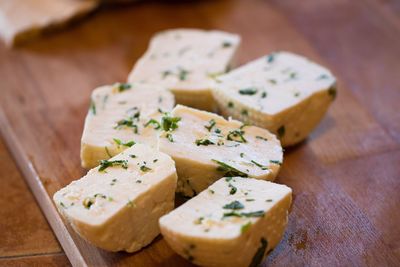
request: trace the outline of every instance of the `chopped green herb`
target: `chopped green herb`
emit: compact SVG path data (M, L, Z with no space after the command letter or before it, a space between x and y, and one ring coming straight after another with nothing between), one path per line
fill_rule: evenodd
M232 202L223 206L223 209L229 209L236 210L243 209L244 207L244 205L240 202L236 200Z
M244 199L248 202L256 201L255 200L255 199Z
M196 145L199 146L201 145L206 146L210 145L214 145L216 144L208 139L197 139L195 142Z
M137 156L133 154L129 155L131 158L136 158Z
M243 233L247 231L250 227L252 224L250 221L245 224L241 226L241 233Z
M161 96L159 96L158 101L158 103L162 103L163 99L163 97Z
M322 74L316 78L316 80L320 80L329 79L330 77L326 74Z
M228 135L227 136L227 140L234 141L242 143L246 143L247 141L244 137L245 132L243 130L237 129L235 130L229 131Z
M223 162L213 159L212 160L212 161L218 164L217 170L225 173L224 176L231 177L239 176L242 177L247 177L249 176L245 173Z
M125 143L120 140L121 139L113 138L114 141L117 145L122 146L131 147L136 144L135 143L132 139L132 141L125 142Z
M267 97L267 93L265 90L263 93L262 91L261 98L266 98Z
M209 192L212 194L216 193L215 192L214 190L210 189L209 188Z
M157 159L155 159L154 158L153 163L155 163L159 160Z
M129 199L126 205L129 207L133 207L136 205L130 200Z
M295 92L294 95L294 97L299 97L300 96L300 92Z
M267 199L266 202L272 202L274 200L270 199Z
M102 172L103 171L109 167L116 166L120 166L125 169L129 168L128 167L128 161L126 160L116 160L112 161L106 160L101 160L100 162L100 166L98 170L100 172Z
M136 183L142 183L142 181L141 180L137 180Z
M117 125L113 128L115 129L119 129L123 127L127 127L132 128L134 129L134 133L138 134L138 127L135 123L134 125L134 117L130 117L126 119L123 119L117 122ZM135 115L135 117L137 113L138 114L137 112Z
M240 157L243 158L244 157L244 153L240 153Z
M90 110L93 115L96 115L96 107L95 103L91 98L90 105Z
M166 115L162 117L161 122L161 127L162 127L164 131L172 131L178 128L178 122L182 119L179 117L173 117L167 114L164 114Z
M252 261L249 266L250 267L258 267L260 264L264 256L266 250L268 246L268 243L266 239L265 238L261 238L261 244L260 246L253 257Z
M248 110L244 109L241 111L242 116L243 115L244 116L248 116Z
M221 134L221 130L218 128L216 128L215 131L215 133L219 134L220 132Z
M180 69L179 72L179 80L183 81L187 79L187 77L190 72L184 69Z
M209 121L209 125L205 125L204 127L210 132L212 128L216 125L216 123L214 119L212 119Z
M289 78L291 79L295 79L297 77L297 73L296 72L292 72L289 74Z
M277 160L270 160L270 163L279 165L283 165L281 164L283 163Z
M279 138L282 138L284 136L285 132L285 127L283 124L282 126L278 128L277 133Z
M161 126L159 122L158 121L154 119L150 119L146 124L143 125L146 127L151 124L154 125L154 129L158 130L159 128L160 130Z
M228 102L228 108L233 108L234 106L233 102Z
M242 95L253 95L257 93L258 92L257 88L251 87L247 88L244 88L239 90L239 93Z
M166 137L170 142L174 142L174 141L173 137L171 133L168 133L167 132Z
M274 79L269 79L268 81L272 84L277 84L277 81Z
M231 184L229 184L230 189L231 188L229 193L232 195L233 195L237 192L237 188Z
M263 141L268 141L268 139L264 137L260 136L256 136L256 139L265 140Z
M95 198L91 197L88 197L84 199L82 203L83 205L86 209L90 209L90 208L95 202Z
M227 48L232 46L232 43L228 41L224 41L222 44L223 49L224 48Z
M114 200L112 197L108 197L107 200L111 202Z
M114 180L113 178L110 184L111 186L115 185L115 184L117 181L118 180L114 178Z
M268 170L268 167L267 166L263 166L262 164L255 162L257 161L251 160L252 163L259 167L263 170Z
M264 215L264 211L260 210L259 211L249 212L244 212L238 213L234 211L226 213L223 214L223 217L263 217Z
M225 180L227 182L229 182L234 178L230 177L226 177Z
M276 54L272 53L268 55L267 56L267 61L268 63L272 63L275 59L275 55Z
M118 83L115 85L118 90L118 92L123 92L127 90L131 89L132 85L131 87L131 84L127 83Z
M59 204L61 207L66 208L66 206L63 202L59 202Z
M163 71L162 74L162 78L164 79L168 76L172 74L172 72L168 70L167 71Z
M140 170L143 172L147 172L151 170L152 170L152 169L144 165L142 165L141 167L140 165Z
M201 224L204 219L204 217L200 217L194 221L194 224Z

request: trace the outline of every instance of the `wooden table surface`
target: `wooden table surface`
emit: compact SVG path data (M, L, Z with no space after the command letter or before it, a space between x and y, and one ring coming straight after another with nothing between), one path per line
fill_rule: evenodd
M400 0L303 0L266 0L216 1L148 1L123 7L103 8L88 18L66 30L52 34L13 50L8 50L0 43L0 111L1 132L7 146L0 144L0 266L70 265L68 260L23 179L25 177L60 240L72 263L84 262L92 265L183 266L189 265L170 250L162 238L158 238L153 244L140 252L130 255L122 253L110 254L96 250L73 234L69 235L62 226L47 196L83 174L79 160L80 137L91 90L100 85L125 80L133 64L143 53L152 34L158 30L177 27L217 28L242 34L243 42L239 57L241 63L275 50L287 50L303 54L331 68L339 80L338 97L326 117L307 141L285 151L285 160L277 181L291 186L294 191L294 201L287 230L283 239L264 264L270 266L400 266L400 113L397 105L400 100Z

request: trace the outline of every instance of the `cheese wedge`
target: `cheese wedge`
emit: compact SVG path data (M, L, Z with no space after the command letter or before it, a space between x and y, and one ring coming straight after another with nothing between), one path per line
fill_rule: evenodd
M45 29L59 27L65 24L75 18L83 15L95 9L100 2L96 0L87 0L83 1L79 0L22 0L4 0L0 2L0 36L9 47L37 36L41 34Z
M84 168L92 168L98 165L101 160L110 158L116 155L136 142L146 144L156 148L157 144L157 137L160 127L157 121L163 113L172 109L174 104L174 98L171 92L157 86L136 83L132 84L118 84L109 86L105 86L95 89L92 94L90 108L87 116L81 141L81 163Z
M53 198L59 211L79 235L94 245L103 249L111 251L121 251L134 252L149 244L159 233L158 220L161 216L173 209L176 184L177 178L174 163L170 157L145 145L137 144L111 159L102 161L101 165L89 171L87 175L79 180L73 182L56 193Z
M161 32L157 34L152 38L148 49L144 55L138 60L129 76L128 81L133 82L142 82L160 85L169 89L174 93L177 103L209 111L213 111L215 107L211 91L211 87L213 87L215 77L226 72L232 66L234 58L240 42L240 36L220 31L207 31L195 29L176 29Z
M325 114L330 104L336 96L336 80L328 70L314 63L303 57L287 52L277 52L251 62L225 75L218 77L218 82L213 91L216 101L222 114L265 128L278 135L284 147L296 144L305 139L321 120Z
M173 250L181 256L198 265L205 266L258 266L266 254L279 243L283 235L288 219L288 210L291 204L291 189L287 186L250 178L233 177L220 179L204 191L168 214L160 218L160 227L162 235ZM232 187L237 190L232 194Z
M266 130L258 127L243 125L240 121L226 120L222 117L215 114L179 105L172 110L170 117L163 117L164 130L159 137L159 149L173 158L176 164L178 175L178 186L177 191L185 196L192 196L198 194L218 179L224 176L245 176L272 181L276 176L282 163L283 157L282 147L276 137Z

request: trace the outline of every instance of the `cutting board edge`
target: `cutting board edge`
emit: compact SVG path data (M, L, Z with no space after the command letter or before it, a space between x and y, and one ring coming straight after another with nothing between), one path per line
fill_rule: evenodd
M25 154L17 141L13 131L3 110L0 108L0 128L0 133L10 153L15 160L16 164L34 196L52 229L68 258L71 264L76 267L84 266L88 266L84 258L70 235L68 230L53 203L32 163Z

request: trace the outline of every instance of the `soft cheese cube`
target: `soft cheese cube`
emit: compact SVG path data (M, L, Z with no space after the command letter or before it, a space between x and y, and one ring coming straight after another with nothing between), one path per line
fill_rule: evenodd
M314 63L303 57L287 52L276 52L246 64L225 75L218 77L218 82L213 91L216 101L222 114L265 128L278 135L284 147L296 144L305 139L321 120L325 114L330 104L336 96L336 80L328 70Z
M283 157L282 147L276 137L265 129L252 126L247 126L236 120L226 120L222 117L215 114L179 105L174 108L169 116L164 116L162 120L163 130L159 139L159 149L172 157L176 163L178 175L178 186L177 191L185 196L192 196L198 194L218 179L224 176L237 176L252 177L267 180L273 180L276 176L282 163Z
M119 251L124 250L130 252L136 251L147 245L159 234L158 219L163 215L173 209L175 192L177 179L174 161L167 155L142 144L137 144L111 159L102 161L101 165L89 171L87 175L55 193L53 199L59 211L72 226L79 235L94 245L109 251Z
M215 106L210 88L213 87L215 77L226 72L231 66L240 42L240 36L220 31L207 31L195 29L176 29L161 32L157 34L152 38L148 49L144 55L138 60L129 76L128 81L133 82L143 82L160 85L169 89L174 93L177 103L193 107L210 111L214 110Z
M288 212L291 202L291 189L287 186L256 179L236 177L229 177L220 179L204 191L168 214L160 218L160 226L161 232L167 242L174 251L190 261L201 266L258 266L266 254L276 246L282 238L288 219ZM232 188L237 189L232 194Z
M84 168L92 168L98 165L101 160L110 158L116 155L136 142L146 144L156 148L158 131L160 127L157 121L163 112L170 111L174 105L174 96L167 90L158 86L137 83L127 84L118 84L103 86L94 90L91 97L91 105L87 116L81 141L81 163Z

